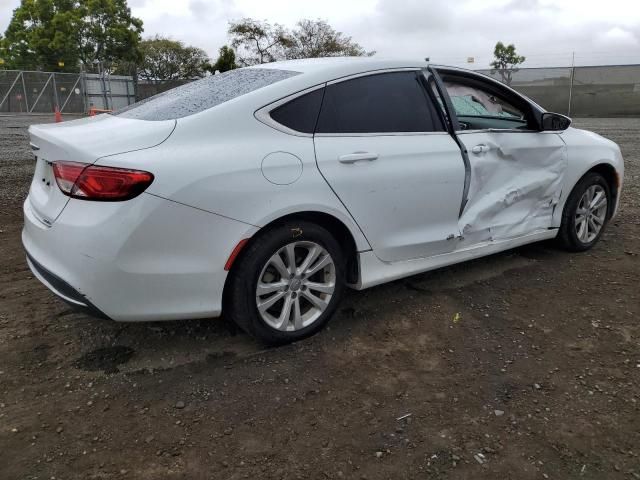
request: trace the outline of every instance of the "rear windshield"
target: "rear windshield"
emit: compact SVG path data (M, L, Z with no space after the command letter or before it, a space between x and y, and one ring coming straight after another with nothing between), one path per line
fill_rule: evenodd
M250 92L296 75L300 72L275 69L255 68L233 70L195 81L156 95L112 113L122 117L142 120L161 121L181 118L198 113Z

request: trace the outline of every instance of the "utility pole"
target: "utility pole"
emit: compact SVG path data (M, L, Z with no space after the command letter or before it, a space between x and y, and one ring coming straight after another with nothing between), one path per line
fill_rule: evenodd
M572 97L572 93L574 81L575 71L575 52L576 51L572 52L572 63L570 79L569 98L567 115L569 116L571 115Z

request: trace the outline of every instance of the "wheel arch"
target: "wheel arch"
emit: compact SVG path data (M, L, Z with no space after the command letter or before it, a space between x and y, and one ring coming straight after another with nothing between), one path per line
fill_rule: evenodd
M226 278L223 290L223 310L228 296L227 289L230 279L234 272L234 268L242 257L248 246L252 243L258 241L261 235L265 232L278 227L288 222L303 221L311 222L323 227L332 234L343 248L346 260L347 283L352 284L357 284L360 276L358 257L359 250L354 234L344 222L335 216L325 212L319 211L299 211L286 214L272 220L261 228L244 244L234 260L230 268Z
M571 194L575 188L584 177L590 173L598 173L603 176L609 185L612 196L612 200L609 205L608 218L612 218L615 212L616 207L621 186L621 182L620 173L614 164L606 160L600 160L594 162L586 168L580 174L574 173L569 176L576 179L568 185L566 192L562 194L561 202L554 214L553 221L554 228L559 228L562 220L562 216L568 200Z
M608 208L608 218L612 217L616 207L620 186L620 178L615 166L608 162L604 161L600 161L592 165L587 169L578 177L569 190L562 209L566 208L566 204L569 197L575 188L585 176L591 173L597 173L603 176L609 187L612 197L611 201Z
M612 201L609 203L608 208L607 217L610 218L613 216L617 203L620 186L620 180L619 175L614 166L609 163L599 163L592 167L580 177L579 181L586 175L590 173L598 173L603 176L609 187L612 197Z

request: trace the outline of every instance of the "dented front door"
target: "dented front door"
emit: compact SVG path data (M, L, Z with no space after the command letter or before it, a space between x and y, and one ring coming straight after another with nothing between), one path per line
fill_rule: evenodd
M478 243L510 239L545 230L551 227L552 216L560 197L567 164L566 145L556 133L548 132L484 130L456 133L468 152L471 174L468 194L459 222L462 238L457 248L464 248Z

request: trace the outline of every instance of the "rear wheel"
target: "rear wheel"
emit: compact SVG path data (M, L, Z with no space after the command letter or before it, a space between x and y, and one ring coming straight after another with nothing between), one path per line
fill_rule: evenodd
M345 273L343 254L337 241L326 229L310 222L295 222L272 228L255 238L234 267L231 275L226 308L233 320L245 331L267 344L280 344L292 342L314 334L326 325L336 308L343 294Z
M590 249L599 239L602 234L607 223L611 198L610 188L603 176L595 172L591 172L584 176L574 188L569 197L563 213L562 221L558 238L563 246L572 251L584 251Z

